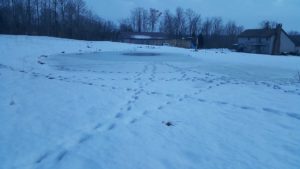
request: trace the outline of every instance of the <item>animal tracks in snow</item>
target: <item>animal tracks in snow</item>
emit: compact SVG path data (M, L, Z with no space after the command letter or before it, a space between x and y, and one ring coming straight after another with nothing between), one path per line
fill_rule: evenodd
M260 107L244 104L236 104L222 98L208 98L202 93L214 91L228 85L235 86L244 86L259 87L264 89L299 97L300 93L295 84L291 83L281 83L274 81L250 81L235 79L228 76L201 71L201 67L197 66L189 67L185 67L178 63L137 63L137 68L133 69L129 68L124 70L105 70L100 67L96 70L89 68L85 69L74 66L70 67L64 66L53 66L57 70L50 74L37 71L38 70L24 70L5 65L0 64L1 74L1 78L7 71L16 73L33 78L38 78L43 79L50 83L66 83L71 85L76 84L76 85L102 90L107 90L113 94L123 92L125 96L121 103L116 104L117 110L108 113L110 114L109 118L105 120L99 119L87 130L76 133L74 142L69 143L68 141L64 142L56 147L42 153L32 162L38 166L47 160L53 160L59 163L72 154L74 147L83 146L94 140L101 138L101 134L109 134L118 131L121 127L142 124L144 119L162 114L166 117L174 105L184 107L184 105L191 101L200 107L205 105L216 106L223 108L233 108L239 112L256 112L265 113L266 115L283 116L290 119L300 121L300 115L295 112L287 112L273 108L269 108L269 106ZM180 89L182 84L190 84L189 88ZM170 90L177 86L178 90ZM49 66L46 63L43 67ZM147 102L147 104L143 105L140 104Z
M49 152L45 152L47 153L42 154L36 161L35 163L39 164L40 163L44 161L42 160L44 160L48 157L50 153Z
M92 135L85 135L83 136L79 139L78 143L81 144L91 139L92 137Z
M262 108L263 111L269 113L271 113L277 115L285 115L287 117L291 118L295 120L300 120L300 114L296 113L282 111L271 108Z
M59 162L60 162L65 158L68 153L68 151L66 150L64 150L60 152L59 153L56 157L56 161Z

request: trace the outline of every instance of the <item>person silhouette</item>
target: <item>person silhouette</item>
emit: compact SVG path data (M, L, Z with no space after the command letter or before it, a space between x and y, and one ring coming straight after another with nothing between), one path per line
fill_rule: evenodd
M197 38L197 49L200 49L204 47L204 38L202 34L203 33L200 33Z
M196 50L197 48L197 38L194 32L192 35L191 44L191 48Z

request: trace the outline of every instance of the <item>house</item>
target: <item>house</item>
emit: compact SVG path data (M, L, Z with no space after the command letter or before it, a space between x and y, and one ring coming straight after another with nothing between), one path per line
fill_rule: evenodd
M292 38L290 39L292 39L294 43L296 48L295 53L296 51L296 54L300 55L300 35L294 35L290 37Z
M252 53L267 54L278 55L286 53L294 53L296 49L294 42L292 40L286 32L282 29L282 25L280 24L279 23L275 29L268 28L262 29L250 29L246 30L239 35L238 38L238 50L242 52Z
M169 35L165 33L155 32L121 32L118 38L120 42L129 43L139 44L154 45L160 46L164 45L180 47L186 48L190 48L191 46L191 40L187 38L176 38L168 36Z

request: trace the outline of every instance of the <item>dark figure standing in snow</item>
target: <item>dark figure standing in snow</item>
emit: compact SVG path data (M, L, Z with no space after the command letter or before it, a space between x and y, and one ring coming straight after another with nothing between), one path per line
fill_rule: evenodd
M204 47L204 38L202 34L200 33L197 38L197 49L200 49Z
M191 48L196 50L197 48L197 38L195 34L193 32L191 42Z

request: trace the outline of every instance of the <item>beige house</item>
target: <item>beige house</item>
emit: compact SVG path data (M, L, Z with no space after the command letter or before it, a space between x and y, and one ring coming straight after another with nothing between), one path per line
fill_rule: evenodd
M242 52L252 53L267 54L278 55L288 53L294 53L296 52L296 48L295 44L288 34L282 29L282 25L280 24L279 23L275 29L250 29L246 30L239 35L238 40L238 50Z

